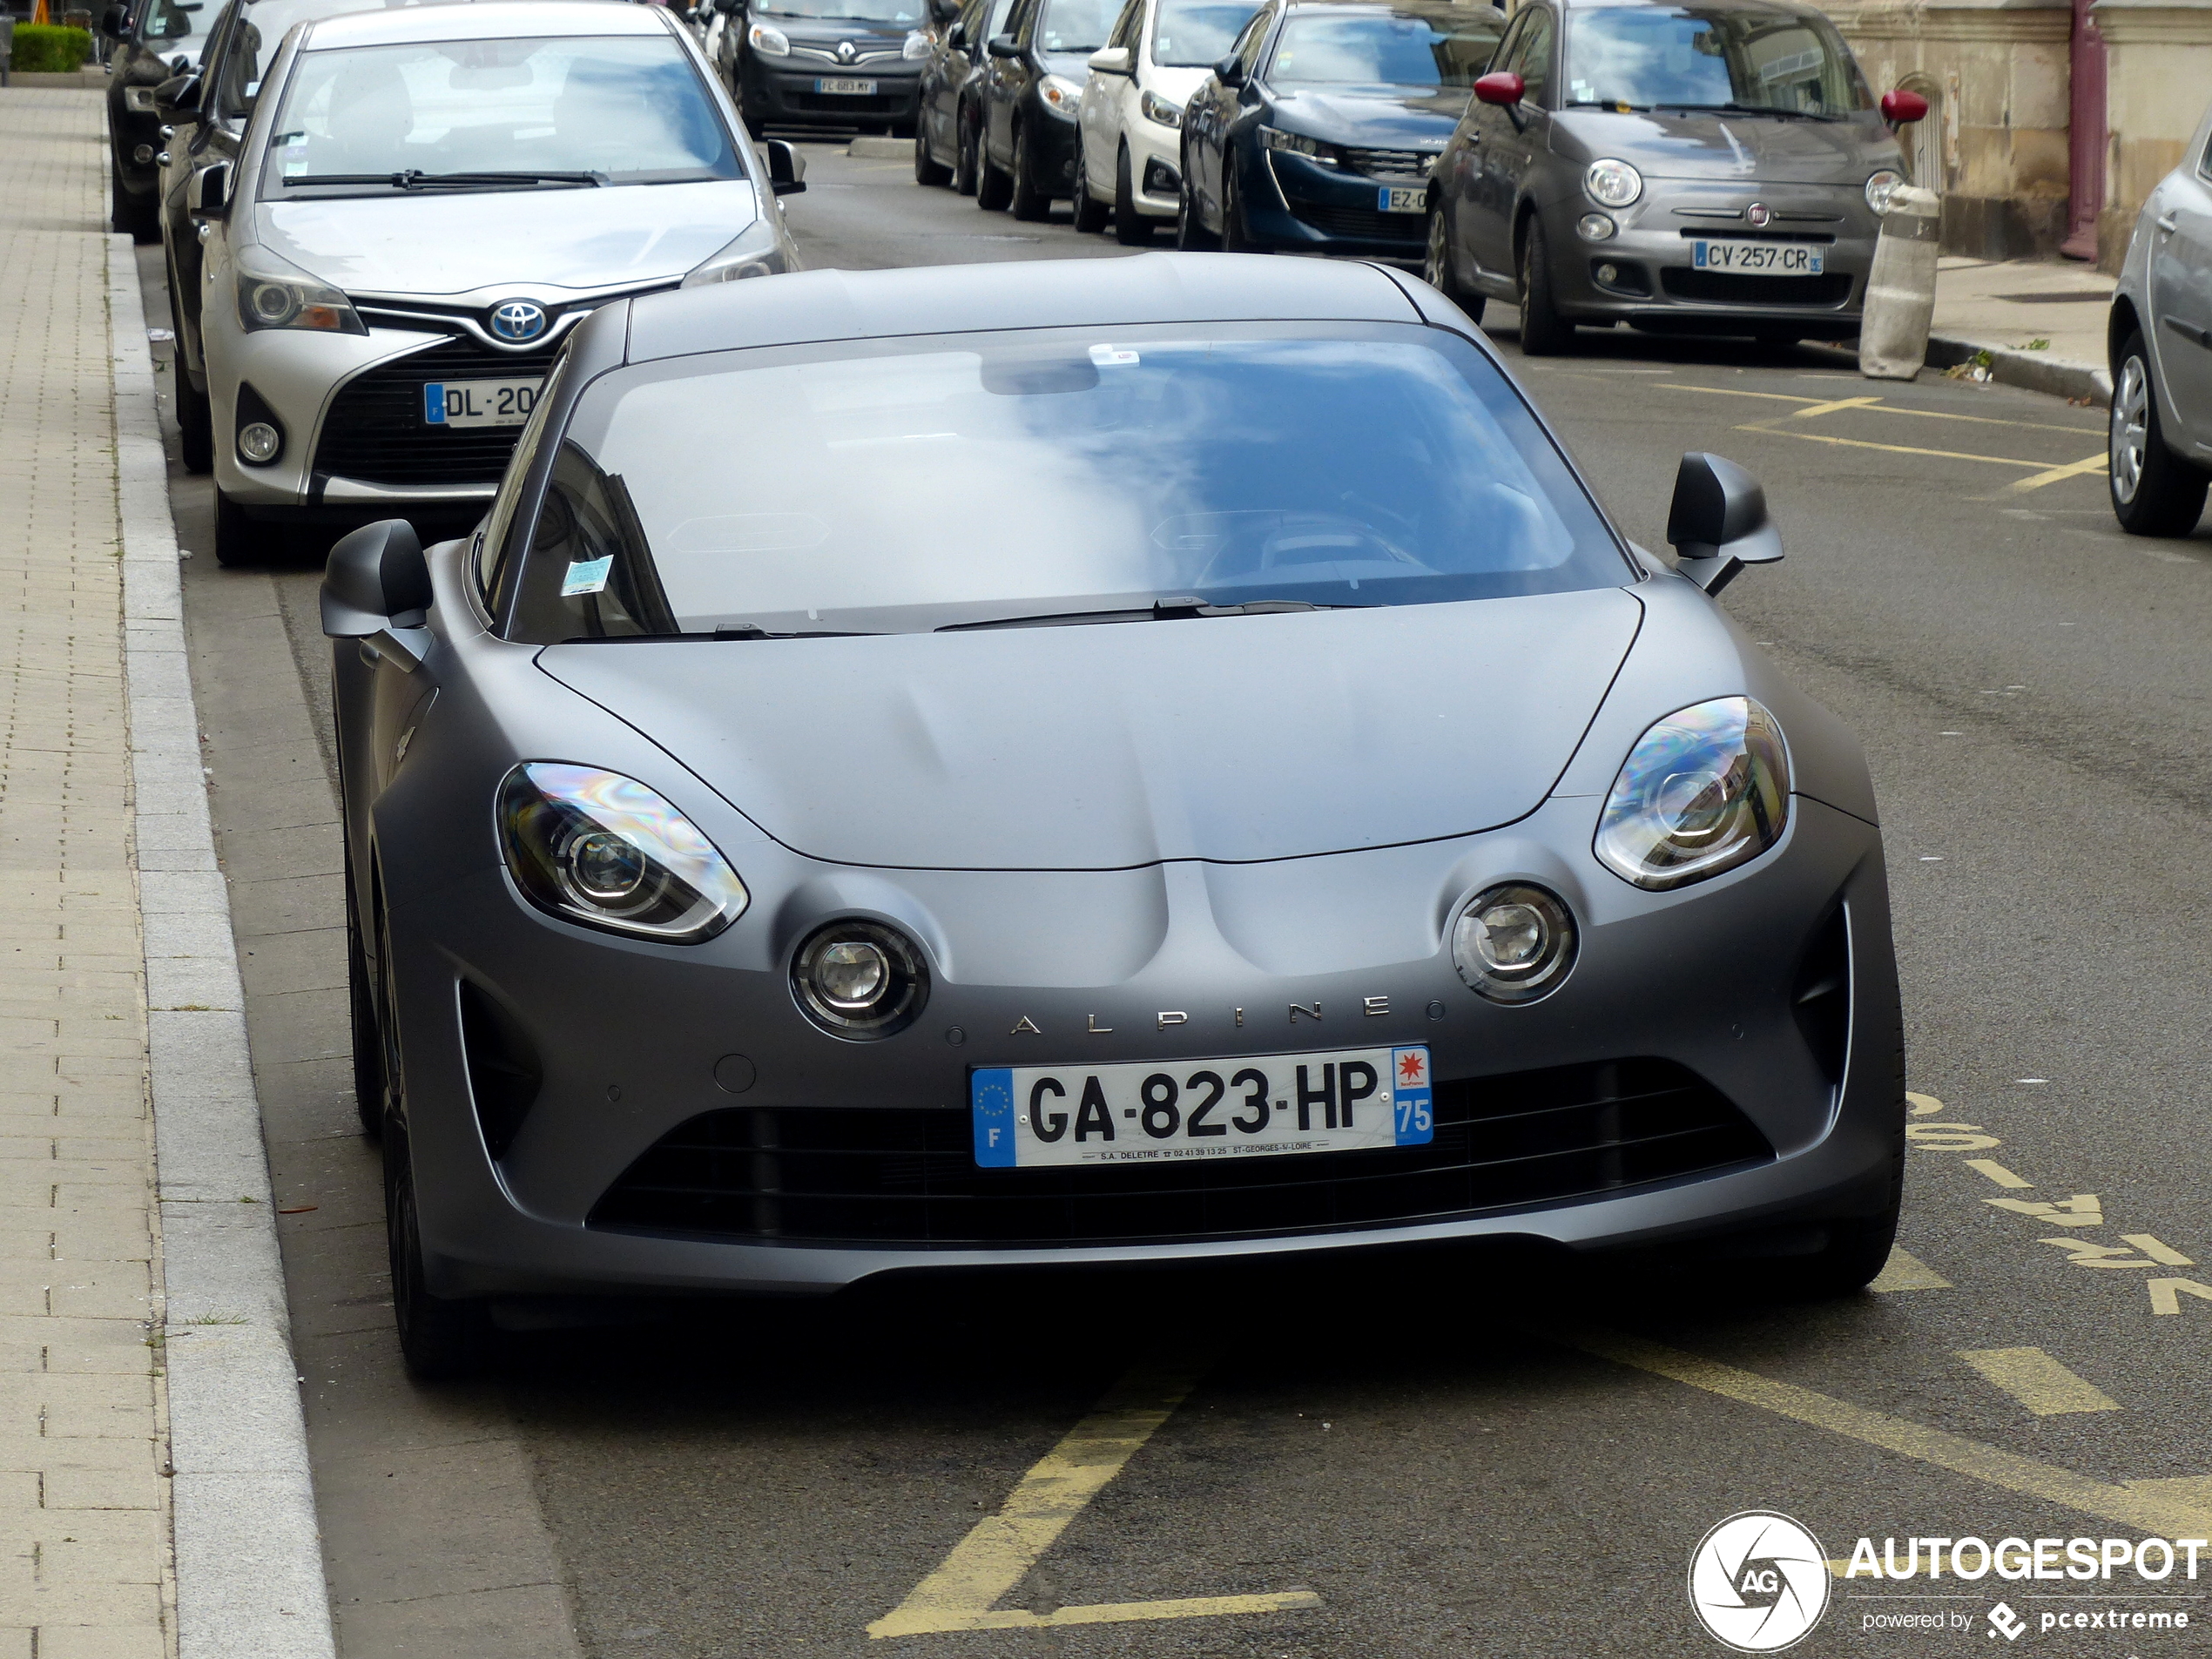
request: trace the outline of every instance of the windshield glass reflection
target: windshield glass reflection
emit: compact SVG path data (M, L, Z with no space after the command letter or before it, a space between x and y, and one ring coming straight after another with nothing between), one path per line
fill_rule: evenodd
M1578 9L1569 14L1567 60L1568 103L1630 109L1690 108L1831 118L1870 108L1871 98L1849 51L1825 18L1765 9L1634 7Z

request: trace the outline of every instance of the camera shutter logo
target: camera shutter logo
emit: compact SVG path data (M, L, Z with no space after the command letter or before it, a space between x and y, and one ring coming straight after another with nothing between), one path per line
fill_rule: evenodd
M1817 1626L1830 1601L1831 1575L1822 1548L1809 1530L1788 1516L1769 1512L1746 1512L1726 1519L1707 1533L1692 1554L1688 1586L1693 1610L1708 1632L1728 1647L1747 1653L1772 1653L1791 1646Z
M548 321L544 309L534 302L517 299L502 302L493 308L490 316L491 332L502 341L522 343L535 340L544 329Z

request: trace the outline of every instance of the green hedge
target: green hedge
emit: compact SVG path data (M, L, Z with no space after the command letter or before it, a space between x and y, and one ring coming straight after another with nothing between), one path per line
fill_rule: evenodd
M13 36L13 70L21 72L67 72L79 70L91 57L92 44L91 33L82 28L18 24Z

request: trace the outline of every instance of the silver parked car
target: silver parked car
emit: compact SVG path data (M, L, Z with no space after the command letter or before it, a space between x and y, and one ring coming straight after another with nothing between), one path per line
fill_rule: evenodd
M2108 347L2114 392L2110 415L2109 482L2112 504L2121 527L2134 535L2187 536L2202 518L2212 475L2212 110L2209 110L2177 165L2145 200L2134 226L2109 315Z
M1520 9L1431 179L1426 275L1478 317L1485 299L1518 302L1523 349L1535 354L1570 349L1578 322L1783 339L1848 337L1858 330L1881 212L1906 166L1892 125L1925 116L1925 101L1907 91L1888 93L1878 108L1846 44L1818 10L1792 0L1532 0Z
M689 33L664 8L550 0L546 4L428 5L325 17L295 25L259 86L236 160L201 166L186 183L189 212L206 227L201 329L217 492L216 556L226 563L253 556L269 522L320 515L360 521L365 508L464 509L489 499L559 343L591 310L622 296L788 270L796 258L772 192L799 187L796 157L776 144L764 169Z
M1418 279L1374 266L1157 253L1123 260L817 273L608 304L575 330L479 531L426 551L404 521L364 527L334 549L323 588L342 769L358 1100L386 1150L395 1309L409 1361L431 1372L465 1364L490 1318L531 1319L530 1296L591 1291L822 1291L905 1269L1184 1262L1470 1239L1719 1251L1806 1295L1863 1285L1891 1248L1905 1148L1899 1021L1881 836L1864 758L1841 723L1789 685L1708 596L1739 568L1781 556L1758 485L1715 456L1685 456L1669 522L1680 570L1625 543L1476 329ZM705 468L678 434L745 430Z

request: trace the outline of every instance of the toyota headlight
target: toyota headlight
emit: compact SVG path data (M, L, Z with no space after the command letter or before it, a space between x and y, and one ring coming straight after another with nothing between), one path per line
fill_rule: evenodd
M1082 92L1081 84L1061 76L1048 73L1041 77L1038 84L1039 95L1044 105L1055 113L1071 120L1076 117Z
M563 763L524 762L509 772L498 792L497 819L504 860L520 890L535 906L563 920L604 930L680 944L701 943L725 929L746 909L750 895L739 877L702 832L651 789L619 773Z
M294 329L365 335L368 331L345 295L260 247L243 251L237 260L237 292L240 325L249 332L278 329Z
M1140 112L1143 118L1171 129L1180 129L1183 115L1183 106L1168 101L1147 89L1140 98Z
M1713 699L1678 711L1656 723L1639 738L1619 772L1603 811L1595 843L1595 854L1612 872L1641 888L1666 891L1709 878L1753 860L1775 845L1786 827L1791 779L1784 737L1772 715L1755 700L1740 696Z
M1530 1002L1554 989L1572 969L1576 950L1576 932L1572 914L1562 900L1545 889L1526 883L1508 883L1486 891L1464 906L1453 928L1451 942L1454 966L1465 984L1487 1000L1505 1003Z
M1640 199L1644 183L1637 170L1623 160L1602 158L1590 164L1585 173L1585 187L1590 197L1602 205L1612 208L1624 208Z
M809 936L794 956L791 974L794 999L809 1019L832 1035L862 1042L892 1035L911 1024L927 1001L929 987L927 968L921 950L897 928L873 921L853 919L829 923Z
M931 45L930 37L921 30L909 31L903 44L901 56L906 61L918 61L928 57Z
M679 286L685 288L788 272L799 266L791 246L774 217L764 212L746 229L705 262L685 274Z
M766 24L754 23L747 29L747 43L752 51L764 57L781 57L789 56L791 50L787 37L780 30Z
M1324 165L1335 165L1335 157L1330 149L1311 137L1264 125L1260 130L1261 141L1267 150L1298 154Z
M1894 192L1905 183L1903 177L1894 170L1884 169L1875 172L1867 179L1865 188L1865 199L1869 206L1878 216L1885 213Z

